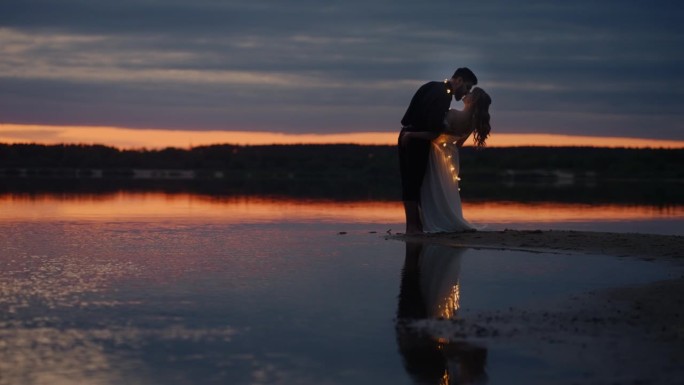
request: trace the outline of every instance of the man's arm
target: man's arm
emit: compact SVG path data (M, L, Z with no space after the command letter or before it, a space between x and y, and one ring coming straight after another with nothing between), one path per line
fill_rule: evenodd
M456 144L457 148L461 148L466 141L470 136L469 134L468 136L462 137L462 138L458 140Z
M426 107L427 129L437 131L440 133L448 129L448 125L446 122L446 115L451 103L451 95L446 93L443 86L440 82L428 95L429 98L426 102Z
M400 141L402 146L407 145L407 142L411 140L420 140L431 141L442 134L438 132L428 131L413 131L411 132L403 132L400 137Z

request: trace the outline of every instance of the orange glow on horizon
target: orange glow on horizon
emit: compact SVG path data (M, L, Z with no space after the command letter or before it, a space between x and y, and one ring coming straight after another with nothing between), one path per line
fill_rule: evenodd
M297 144L334 144L345 143L367 145L396 145L398 132L372 132L329 134L291 134L272 132L168 130L160 129L138 129L111 127L78 127L10 124L0 124L0 143L76 144L100 144L124 149L139 148L155 149L169 147L186 148L224 143L240 145ZM605 147L657 148L684 148L684 141L617 137L599 137L547 134L529 134L493 133L486 144L491 147L540 146L582 146ZM466 145L473 142L469 140Z
M119 192L104 195L88 194L67 196L46 194L33 195L19 194L0 194L0 221L85 220L105 221L156 220L176 219L189 221L233 223L272 223L292 220L337 223L403 224L404 218L402 202L388 201L356 201L348 202L286 198L267 198L247 196L229 196L225 197L207 196L184 193L176 194L167 194L156 192ZM643 205L591 204L544 202L539 203L495 202L464 202L463 209L466 219L478 225L501 223L543 223L562 222L627 221L684 217L684 206L659 207Z

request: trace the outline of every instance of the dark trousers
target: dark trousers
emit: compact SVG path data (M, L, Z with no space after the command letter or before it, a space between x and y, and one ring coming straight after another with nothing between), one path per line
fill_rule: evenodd
M427 167L430 147L430 141L421 139L413 139L402 142L401 139L406 131L403 128L399 136L398 145L399 157L402 185L402 200L420 203L420 192L425 173Z

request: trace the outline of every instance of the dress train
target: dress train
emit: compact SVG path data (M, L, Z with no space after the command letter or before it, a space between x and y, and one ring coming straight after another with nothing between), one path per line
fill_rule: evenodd
M464 219L462 211L459 189L459 151L456 145L458 138L449 134L444 134L432 141L427 168L421 189L421 200L423 227L423 231L428 233L447 232L456 232L474 230L474 226Z

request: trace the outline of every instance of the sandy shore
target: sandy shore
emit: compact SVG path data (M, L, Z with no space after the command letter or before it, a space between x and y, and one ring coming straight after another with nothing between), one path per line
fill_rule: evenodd
M489 346L504 346L517 351L524 355L564 365L575 370L566 383L617 384L684 384L684 254L684 236L677 236L567 231L523 231L508 230L450 234L411 235L394 235L387 238L408 241L436 243L458 247L510 249L560 253L579 253L638 258L669 265L675 275L674 279L643 285L580 293L565 302L552 304L542 309L504 309L454 321L437 321L448 323L448 327L441 327L434 337L446 340L464 339ZM583 379L576 383L578 375Z

